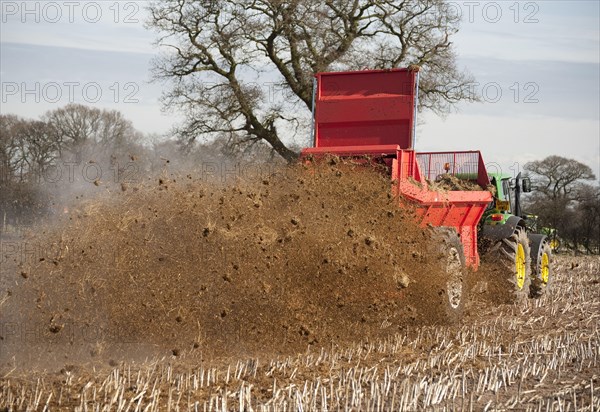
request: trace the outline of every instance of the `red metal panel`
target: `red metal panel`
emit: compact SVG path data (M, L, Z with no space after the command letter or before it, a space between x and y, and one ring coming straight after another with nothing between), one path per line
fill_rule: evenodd
M462 243L467 265L477 269L480 263L480 259L477 248L477 226L470 225L468 226L463 226L456 228L461 238Z
M359 156L363 155L378 156L386 156L391 155L396 156L398 150L398 146L394 144L390 145L376 145L354 146L338 146L326 147L304 148L302 151L301 157L305 157L310 155L317 156L322 156L328 154L339 156Z
M334 72L317 74L317 89L315 97L315 147L379 145L397 144L402 149L409 149L412 145L412 137L414 113L416 72L405 69L395 69L354 72Z

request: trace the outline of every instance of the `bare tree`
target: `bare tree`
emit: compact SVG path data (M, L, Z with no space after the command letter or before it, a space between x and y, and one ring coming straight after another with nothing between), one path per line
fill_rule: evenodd
M42 121L28 120L12 115L1 115L0 120L0 164L3 180L10 180L16 182L22 182L28 180L34 180L40 177L42 172L58 154L60 144L55 135L48 124Z
M50 111L44 115L44 120L51 125L59 141L62 149L70 150L89 142L95 140L95 133L99 126L101 113L99 109L89 107L77 104L68 104L70 105Z
M548 198L555 199L576 200L579 195L579 188L582 180L593 180L595 177L590 167L582 163L572 159L568 159L560 156L550 156L540 161L529 162L525 166L525 170L533 174L535 184L537 191Z
M15 179L17 176L21 175L22 162L22 156L20 156L20 146L17 134L17 128L24 121L17 116L13 115L0 115L0 183Z
M58 155L60 144L50 125L44 121L27 120L21 122L17 127L17 133L19 145L19 150L22 163L26 165L27 173L29 180L39 180L45 171L54 161Z
M450 37L457 32L460 19L443 0L301 0L200 0L168 0L151 3L149 26L162 34L156 43L171 49L155 62L155 75L157 79L173 81L173 88L163 97L166 107L183 110L185 123L177 132L185 142L192 142L200 136L207 137L225 136L233 144L254 144L264 141L289 162L298 156L282 139L283 134L295 135L309 116L312 103L312 78L319 71L370 68L391 68L400 66L419 65L423 70L420 106L442 114L448 112L454 103L464 100L475 100L468 90L474 79L458 69ZM260 85L255 83L261 75L270 82ZM277 100L274 90L287 98Z
M47 112L42 118L51 127L56 139L59 143L61 156L65 150L80 157L84 147L107 148L119 149L131 143L135 143L140 140L140 133L136 131L131 122L124 117L121 112L104 110L77 104L70 104L64 107Z
M584 185L580 191L580 199L576 209L578 228L575 233L579 241L588 253L596 253L600 254L600 186Z
M596 179L590 167L578 161L558 156L550 156L542 160L530 162L525 165L525 170L531 174L535 189L528 202L528 207L531 212L539 216L542 225L557 229L561 238L571 248L577 250L582 246L589 252L598 247L600 242L600 188L596 185L590 185L584 182Z
M1 170L0 183L0 233L13 229L24 223L30 223L43 212L48 202L48 198L39 192L40 179L45 169L57 155L58 143L45 122L23 119L13 115L0 115L0 166Z

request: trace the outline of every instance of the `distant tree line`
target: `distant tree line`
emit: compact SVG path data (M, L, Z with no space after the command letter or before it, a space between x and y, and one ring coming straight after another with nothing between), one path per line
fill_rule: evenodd
M76 169L85 161L102 161L107 157L116 160L121 154L139 147L142 136L120 112L98 109L76 104L72 104L48 112L39 118L34 120L21 118L14 115L0 115L0 218L4 227L8 220L12 223L27 223L46 214L51 206L53 194L47 183L58 185L65 182L74 183Z
M0 115L0 231L6 231L7 227L27 225L59 212L68 194L84 193L97 186L101 189L111 185L144 180L164 170L189 170L206 166L207 162L237 161L243 157L247 161L272 158L273 151L264 144L253 147L249 152L243 152L240 148L224 144L222 140L182 146L178 141L164 136L142 135L120 111L100 109L77 104L71 104L46 113L38 119L27 119L11 114ZM212 164L210 170L213 175L215 168Z
M525 169L530 175L534 185L534 189L528 199L527 210L538 216L539 222L538 226L555 230L563 250L571 250L588 253L600 254L600 187L590 167L577 161L559 156L550 156L542 160L530 162L525 165Z

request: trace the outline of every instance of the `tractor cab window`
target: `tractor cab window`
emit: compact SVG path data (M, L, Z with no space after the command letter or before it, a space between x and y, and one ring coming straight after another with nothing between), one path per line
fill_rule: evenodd
M513 211L515 210L515 206L513 197L511 193L511 187L509 179L504 179L502 182L502 186L504 197L504 199L510 203L510 210Z
M496 205L496 203L495 201L499 194L495 192L497 192L497 190L496 189L493 193L493 197L486 210L491 210L495 209ZM496 183L496 178L494 177L492 177L490 184L495 188L497 187Z

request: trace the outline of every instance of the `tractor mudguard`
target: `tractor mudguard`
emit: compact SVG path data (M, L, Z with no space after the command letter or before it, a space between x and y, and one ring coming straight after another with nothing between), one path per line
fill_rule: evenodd
M522 218L516 216L512 216L507 219L505 223L500 225L484 225L479 235L482 240L487 239L492 244L496 243L501 240L512 236L517 226L526 226Z
M540 256L540 253L542 245L547 238L547 236L542 234L534 234L528 233L528 237L530 242L530 251L532 258Z

